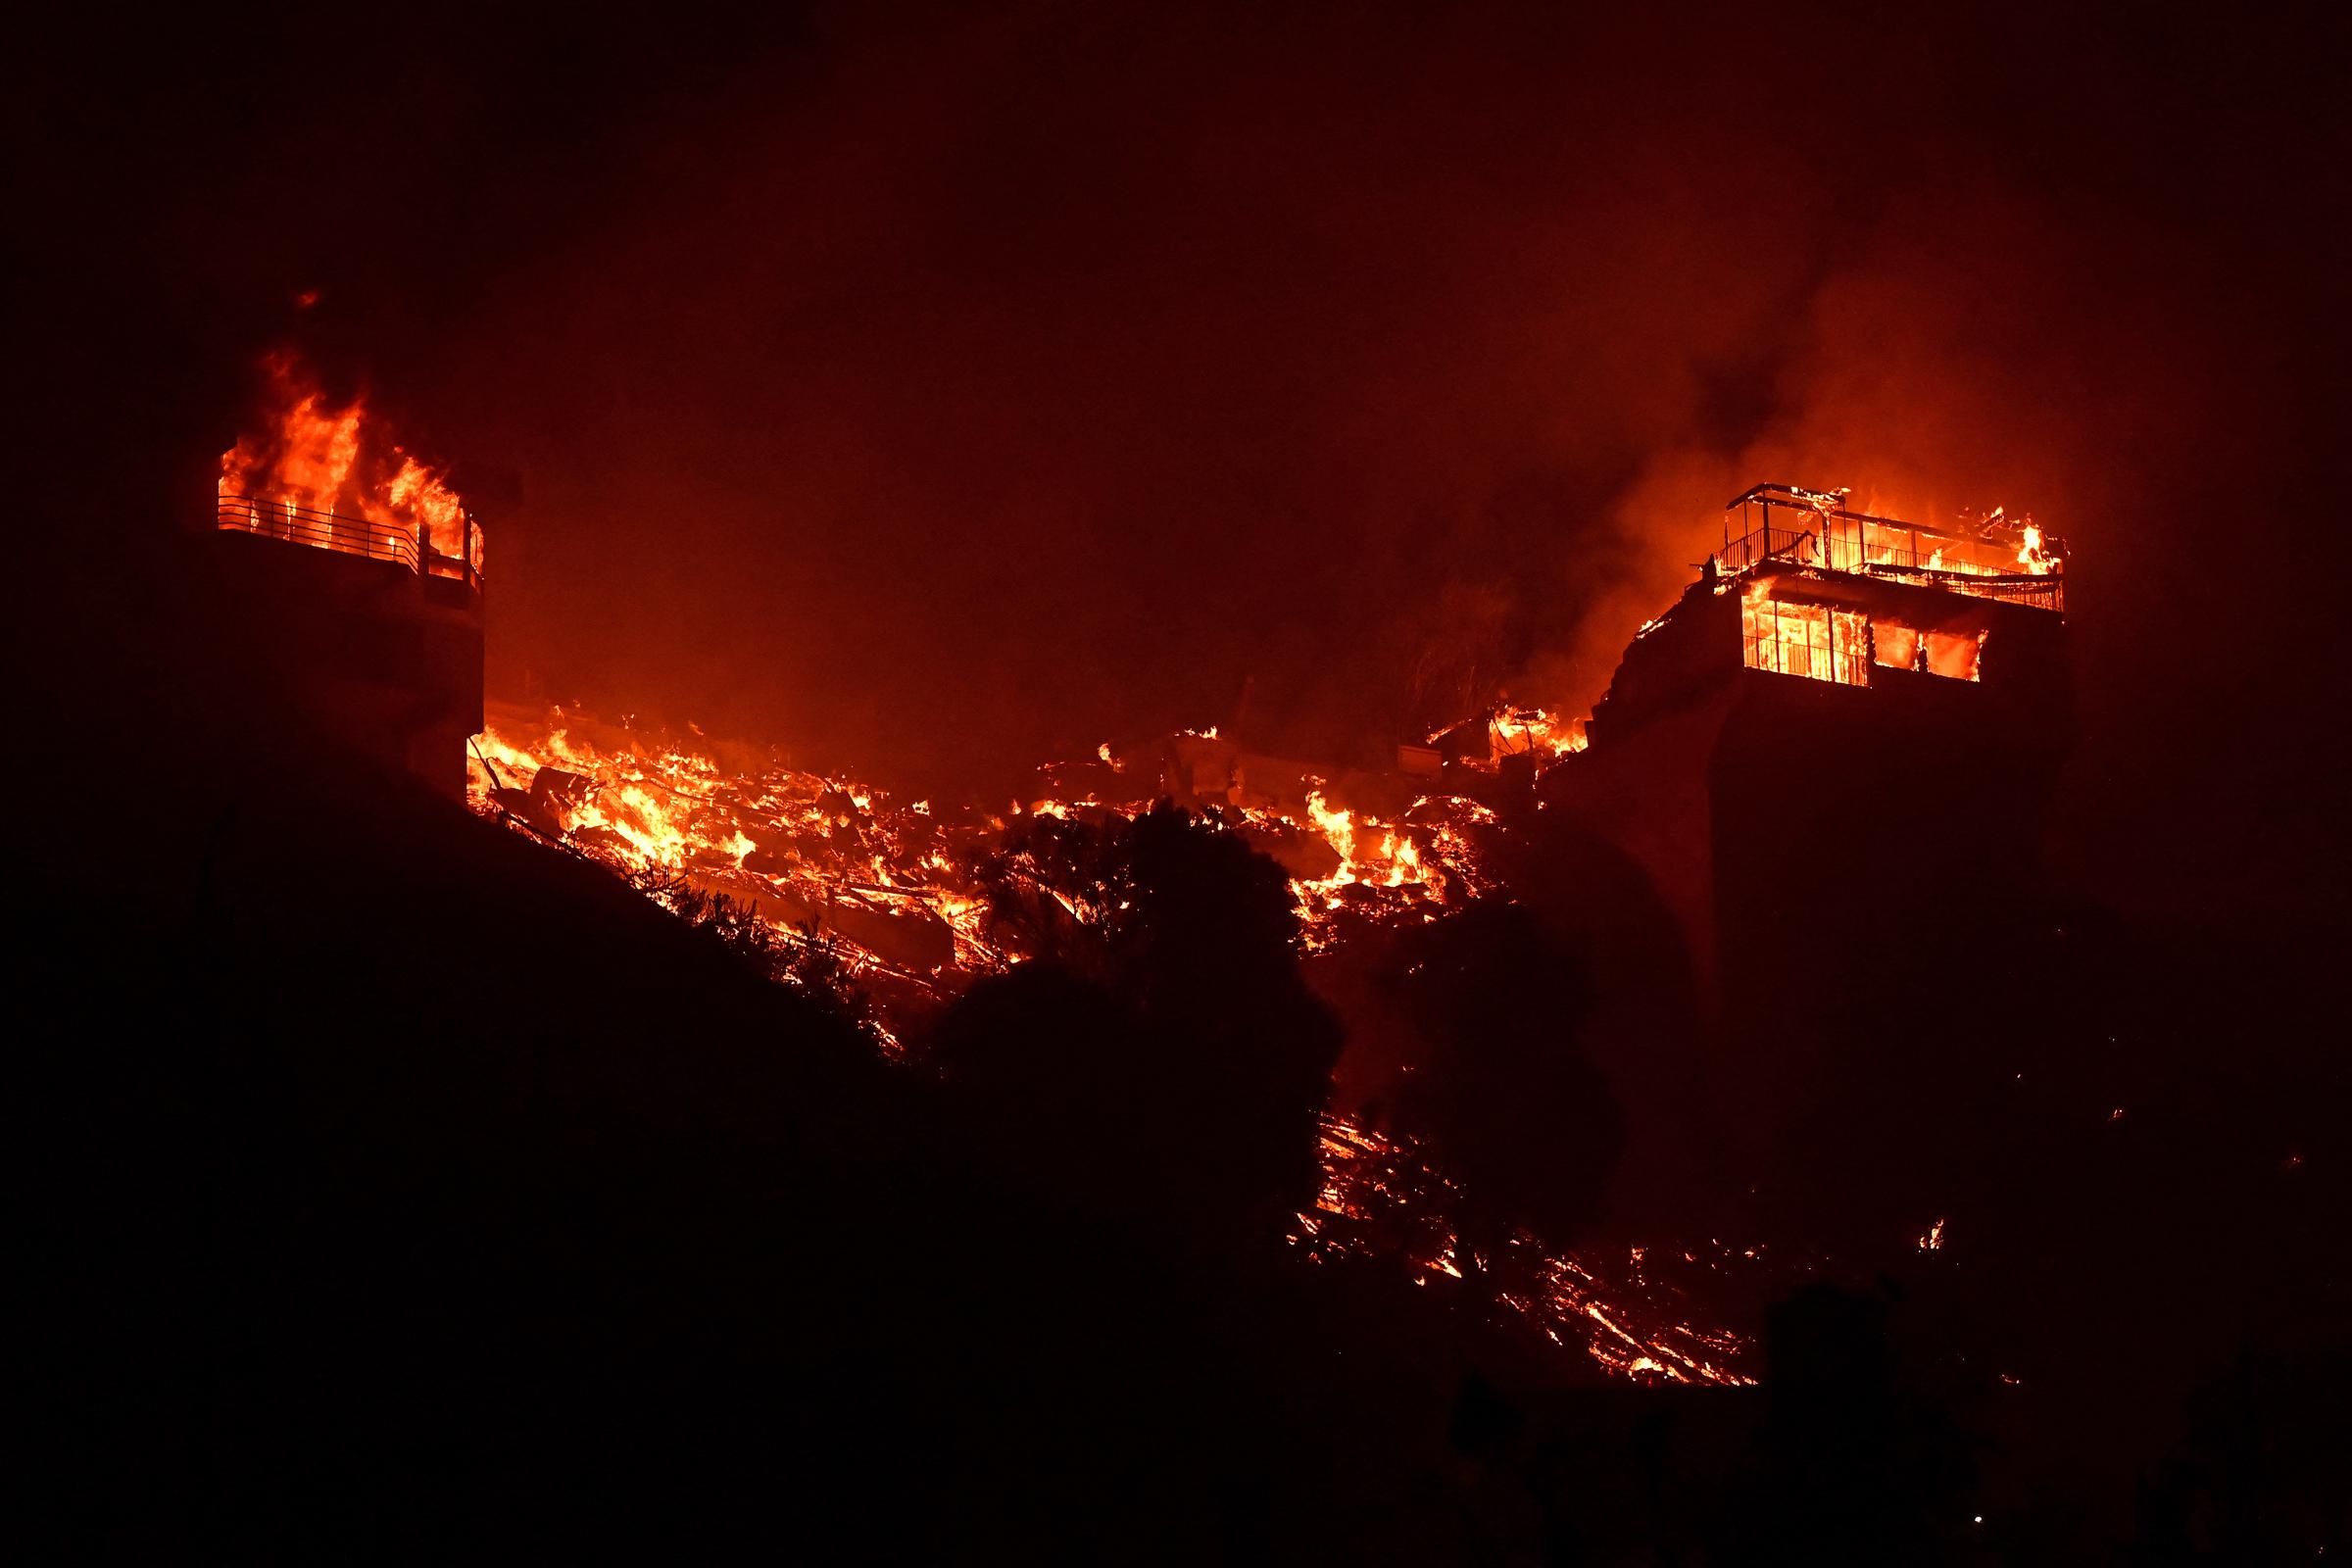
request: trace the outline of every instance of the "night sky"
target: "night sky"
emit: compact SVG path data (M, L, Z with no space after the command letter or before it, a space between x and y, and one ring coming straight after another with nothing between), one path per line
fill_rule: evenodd
M1704 17L1424 6L1322 12L1020 5L969 10L786 7L748 21L367 15L188 20L178 33L33 39L6 112L32 264L17 293L53 483L94 505L80 579L207 498L213 461L244 423L259 353L289 337L452 469L489 530L490 687L791 746L797 758L929 792L981 787L1104 739L1222 722L1268 749L1344 759L1458 712L1476 691L1584 710L1636 624L1665 605L1716 536L1720 504L1757 480L1852 486L1862 505L1929 521L2003 503L2068 539L2082 739L2058 813L2058 861L2106 897L2172 910L2293 912L2333 901L2341 755L2337 464L2346 139L2331 64L2344 39L2317 7L2190 22L2148 7L2082 22L2045 8L1876 17L1835 29L1762 6Z

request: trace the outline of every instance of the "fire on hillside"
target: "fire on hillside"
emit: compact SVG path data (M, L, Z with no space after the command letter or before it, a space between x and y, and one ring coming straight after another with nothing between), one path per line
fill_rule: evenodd
M1144 810L1164 794L1161 767L1214 731L1170 738L1162 756L1102 746L1091 762L1044 770L1082 791L1010 802L1002 810L893 800L885 791L720 746L696 750L569 711L496 710L475 747L472 801L478 810L630 875L667 873L702 897L722 896L751 910L784 942L830 941L875 1004L874 1032L895 1054L903 1021L982 975L1004 971L1024 958L993 920L979 863L1027 818L1101 819ZM1209 807L1203 816L1268 854L1288 870L1302 950L1327 950L1386 925L1432 920L1497 885L1481 858L1480 836L1500 830L1493 808L1460 796L1419 796L1395 819L1335 804L1317 780L1295 814L1264 804ZM1691 1300L1636 1252L1629 1267L1555 1250L1522 1232L1495 1300L1511 1321L1555 1347L1581 1350L1608 1372L1642 1381L1749 1384L1753 1347L1738 1333L1693 1325ZM1446 1217L1448 1182L1406 1142L1337 1115L1325 1118L1322 1194L1314 1209L1299 1213L1291 1241L1316 1262L1368 1251L1399 1256L1418 1285L1460 1290L1464 1275ZM1497 720L1498 753L1563 736L1568 729L1544 713ZM1716 1248L1674 1254L1690 1277L1759 1265L1755 1253ZM1040 881L1029 891L1088 918L1068 893Z

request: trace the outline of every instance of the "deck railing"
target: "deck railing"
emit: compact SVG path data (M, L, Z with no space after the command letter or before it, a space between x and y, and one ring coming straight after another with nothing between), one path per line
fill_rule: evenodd
M464 518L464 553L455 557L434 550L422 522L411 525L379 522L299 506L289 501L223 495L218 499L217 526L350 555L393 563L413 572L462 581L478 591L481 577L474 564L476 527L469 515Z
M2018 569L2019 540L1995 532L1978 537L1842 510L1834 498L1780 486L1759 486L1726 508L1726 530L1718 563L1735 574L1769 562L1903 580L1967 594L2064 612L2063 565L2041 572ZM1735 514L1747 528L1736 537L1728 527ZM1774 526L1781 518L1798 526Z

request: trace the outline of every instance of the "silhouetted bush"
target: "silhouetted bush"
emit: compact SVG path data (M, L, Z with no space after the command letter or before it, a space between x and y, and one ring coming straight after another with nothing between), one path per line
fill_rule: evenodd
M2345 1413L2352 1400L2352 1351L2338 1323L2331 1342L2284 1351L2244 1348L2230 1367L2194 1392L2187 1402L2186 1435L2140 1483L2134 1561L2147 1564L2236 1563L2301 1563L2325 1559L2352 1544L2352 1426Z
M993 935L1032 958L1009 974L979 983L939 1023L931 1051L973 1137L1004 1152L1066 1203L1144 1212L1204 1237L1269 1235L1318 1191L1318 1121L1341 1040L1336 1022L1298 978L1288 881L1278 867L1216 824L1164 806L1130 821L1032 820L981 871L990 888Z
M1806 1288L1772 1310L1766 1326L1765 1415L1754 1441L1745 1487L1735 1491L1722 1523L1724 1560L1737 1563L1923 1564L1973 1558L1977 1516L1966 1499L1974 1474L1968 1441L1936 1399L1916 1385L1887 1336L1889 1302L1882 1297L1824 1285Z
M1415 932L1401 944L1394 985L1398 1004L1422 1038L1425 1054L1396 1095L1394 1116L1399 1129L1425 1141L1439 1166L1457 1183L1456 1219L1464 1271L1498 1264L1512 1231L1524 1227L1555 1246L1567 1244L1593 1218L1622 1142L1622 1116L1606 1081L1586 1055L1580 1036L1588 1004L1589 983L1581 963L1530 911L1516 905L1485 900Z
M694 929L702 930L760 976L792 986L832 1016L873 1041L878 1038L872 1003L831 934L813 917L784 934L760 916L760 906L698 887L684 871L654 863L628 872L628 882Z

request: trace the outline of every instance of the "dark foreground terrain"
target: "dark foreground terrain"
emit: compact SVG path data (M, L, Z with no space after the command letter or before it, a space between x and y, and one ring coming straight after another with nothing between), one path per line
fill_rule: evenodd
M2161 1127L2139 1154L2070 1166L2023 1142L1981 1163L2071 1172L2044 1202L1986 1176L1987 1273L1817 1284L1771 1312L1761 1390L1694 1391L1604 1385L1376 1264L1304 1268L1243 1190L1168 1188L1155 1170L1224 1168L1259 1136L1203 1111L1190 1149L1126 1138L1181 1064L1113 1074L1073 1133L1066 1103L1023 1133L1024 1098L958 1096L609 875L326 753L273 715L266 671L124 656L94 661L143 701L52 717L74 769L20 859L22 1109L44 1519L84 1546L408 1556L467 1546L677 1551L731 1538L782 1551L836 1541L866 1556L1196 1559L1272 1554L1433 1561L2066 1561L2127 1548L2145 1561L2288 1560L2343 1537L2343 1352L2324 1139L2275 1181L2229 1175L2271 1126L2313 1128L2319 1103L2278 1107L2246 1066L2302 1058L2248 1036L2206 1074L2138 1063L2134 1114ZM1074 1059L1140 1049L1133 1016L1081 995L994 1001L963 1032ZM1242 1012L1293 1004L1281 963L1230 998ZM2160 1038L2242 1013L2234 988ZM181 648L234 647L190 611ZM2062 1388L1984 1393L2020 1365ZM1167 961L1226 963L1213 945Z

